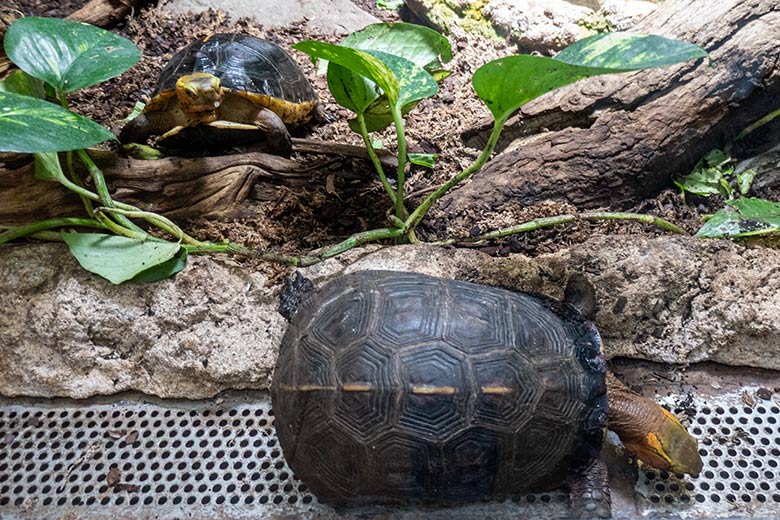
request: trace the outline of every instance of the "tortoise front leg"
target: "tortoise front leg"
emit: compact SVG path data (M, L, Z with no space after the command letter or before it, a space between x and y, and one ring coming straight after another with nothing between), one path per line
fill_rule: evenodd
M123 143L145 143L150 136L157 135L175 133L174 130L178 131L189 123L188 120L176 112L152 111L154 112L142 113L127 123L122 129L119 135L119 141Z
M292 151L292 141L287 127L279 116L269 109L263 108L258 113L253 124L266 135L266 144L263 148L272 153L289 157Z
M611 519L611 499L606 464L601 459L594 459L583 467L574 471L569 480L570 499L572 510L576 518L582 520Z

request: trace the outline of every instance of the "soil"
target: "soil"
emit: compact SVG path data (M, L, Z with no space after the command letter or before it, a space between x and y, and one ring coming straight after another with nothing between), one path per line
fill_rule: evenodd
M241 214L227 220L199 219L179 223L188 233L202 240L229 239L256 248L299 254L336 243L354 233L386 225L390 204L375 175L365 175L372 170L369 163L357 160L340 162L338 168L351 170L352 175L334 177L297 189L257 184L252 199ZM304 129L312 138L361 145L363 140L346 125L351 113L337 105L329 94L324 76L318 76L307 56L290 49L294 43L307 39L334 41L334 37L316 33L303 21L269 31L252 19L231 20L224 12L211 11L201 14L175 15L145 6L111 30L132 40L144 53L141 62L121 76L71 96L72 109L116 130L138 101L148 102L158 73L176 51L193 40L218 32L243 32L268 39L288 49L310 78L333 122ZM462 34L451 34L454 59L446 66L453 74L441 83L438 95L421 102L405 121L409 151L438 154L435 170L413 166L407 177L407 206L413 208L435 187L470 165L480 152L462 144L461 133L482 123L490 113L471 89L470 78L477 67L492 59L518 52L508 43ZM631 234L657 234L662 231L649 225L614 222L594 224L581 222L513 236L500 242L479 246L486 253L501 255L517 252L535 255L583 241L594 233ZM700 213L718 209L715 201L684 202L676 190L668 189L655 198L643 202L632 210L663 217L694 233L700 225ZM499 211L485 207L473 235L537 218L576 211L574 207L560 202L548 202L529 207L501 207ZM28 15L63 16L84 4L83 0L63 1L54 7L44 0L11 0L11 6ZM355 0L356 4L385 21L408 20L408 13L375 8L375 0ZM432 229L423 223L417 236L425 240L448 238L446 229ZM376 136L394 152L395 133L387 129ZM278 267L256 264L257 268L276 275L282 272ZM296 156L292 158L308 161L323 159Z

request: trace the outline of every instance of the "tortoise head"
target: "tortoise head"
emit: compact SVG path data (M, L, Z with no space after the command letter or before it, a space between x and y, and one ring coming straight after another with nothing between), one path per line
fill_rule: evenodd
M607 394L609 402L609 412L608 427L618 434L625 447L641 461L655 468L675 473L698 474L702 468L702 461L699 454L697 440L690 435L682 424L670 413L653 400L642 396L627 387L610 372L607 372Z
M191 114L212 113L220 107L223 97L223 92L219 78L211 74L198 72L192 74L181 76L176 83L176 94L180 105L183 111Z

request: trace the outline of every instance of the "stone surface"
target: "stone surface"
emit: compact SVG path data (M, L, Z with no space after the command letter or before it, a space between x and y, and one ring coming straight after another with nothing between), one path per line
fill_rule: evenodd
M349 0L330 0L326 2L315 0L171 0L162 5L163 9L178 13L189 12L202 12L210 8L219 9L226 12L235 18L252 17L265 27L282 27L304 19L308 19L308 27L324 34L332 34L345 35L360 29L369 24L379 22L377 18L358 7Z
M523 52L535 51L549 53L559 50L579 39L602 30L626 30L643 17L655 10L656 3L642 0L486 0L478 2L459 0L407 0L407 5L417 16L443 31L450 32L462 30L487 36L503 38L508 37L510 41L517 44Z
M213 395L226 388L263 387L267 385L275 358L275 349L287 324L276 312L277 300L265 286L266 277L251 273L222 260L207 258L191 258L189 266L173 280L147 285L128 284L117 286L81 269L65 248L58 244L0 247L0 308L0 394L83 397L133 389L160 396L199 398Z
M266 287L266 278L221 258L193 258L189 266L174 279L151 285L114 285L80 269L64 248L57 245L1 246L0 251L0 370L0 395L20 395L84 397L133 389L164 397L206 398L228 388L267 388L286 323L276 311L278 287ZM520 255L496 259L473 250L411 246L363 248L301 271L319 284L343 272L365 269L407 270L546 294L559 299L570 272L584 272L595 286L601 305L596 317L607 357L624 356L680 364L710 360L722 363L780 369L780 252L768 248L748 248L726 241L673 237L594 236L586 243L533 259Z

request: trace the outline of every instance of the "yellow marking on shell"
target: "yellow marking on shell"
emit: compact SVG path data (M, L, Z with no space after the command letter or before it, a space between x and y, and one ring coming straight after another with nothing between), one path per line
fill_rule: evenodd
M367 392L372 390L372 385L367 383L352 383L350 384L344 384L342 387L343 391L350 392Z
M292 102L262 94L253 92L234 91L230 93L242 97L258 105L268 108L279 116L285 124L292 125L296 125L306 123L313 116L313 111L317 104L317 101L308 101L297 103Z
M450 386L439 386L421 385L419 386L412 386L411 393L421 395L453 395L457 393L457 388Z
M481 389L483 394L493 394L504 395L512 393L513 389L509 387L499 386L483 386Z
M336 390L336 386L320 385L302 385L296 386L284 384L280 384L280 388L285 391L298 391L302 392L319 391L332 391Z

